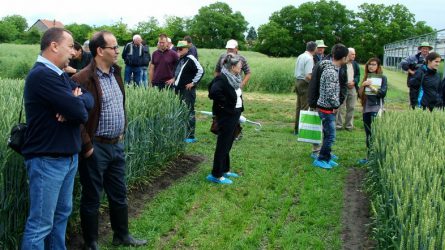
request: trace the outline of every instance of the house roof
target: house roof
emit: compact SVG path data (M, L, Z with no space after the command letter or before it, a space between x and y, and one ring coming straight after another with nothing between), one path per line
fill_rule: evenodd
M40 21L42 23L48 28L56 27L60 28L64 28L64 26L60 21L52 20L43 19L39 19L30 27L32 27L37 23Z
M60 21L52 20L40 19L41 22L45 24L48 28L57 27L59 28L63 28L64 26Z

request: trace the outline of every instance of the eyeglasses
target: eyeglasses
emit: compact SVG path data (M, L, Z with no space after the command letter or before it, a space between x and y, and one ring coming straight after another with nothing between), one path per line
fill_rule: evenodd
M177 48L178 51L182 51L184 49L182 48Z
M118 45L114 46L105 46L101 48L105 49L107 48L110 49L114 49L112 50L118 51L119 47Z

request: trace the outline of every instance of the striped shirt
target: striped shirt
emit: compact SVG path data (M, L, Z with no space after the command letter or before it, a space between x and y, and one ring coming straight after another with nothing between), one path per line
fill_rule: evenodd
M100 84L102 92L101 102L101 109L98 128L97 129L95 135L107 138L114 138L118 137L124 133L125 126L125 122L123 102L123 95L115 78L113 73L115 69L111 67L110 74L103 73L101 70L97 69L96 71Z

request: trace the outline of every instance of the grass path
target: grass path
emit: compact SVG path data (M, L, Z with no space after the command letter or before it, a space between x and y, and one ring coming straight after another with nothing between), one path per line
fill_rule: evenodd
M188 154L200 154L208 159L199 166L198 171L186 177L158 195L148 203L140 216L131 220L131 231L136 235L150 240L149 249L341 249L343 194L348 167L357 167L356 161L365 156L365 139L360 110L356 111L355 124L356 128L353 132L341 131L337 132L337 140L333 149L340 158L340 167L328 171L312 167L309 155L311 145L296 142L296 136L292 135L295 101L295 94L283 94L279 95L252 93L245 93L246 117L251 120L260 121L263 125L262 131L255 131L253 126L244 125L244 138L235 144L231 153L233 171L240 173L242 177L234 180L234 184L229 186L220 186L205 181L205 177L211 169L216 137L210 133L210 118L198 114L197 129L198 142L187 147ZM407 93L400 87L391 88L391 83L403 84L403 74L398 73L390 78L390 95L403 97ZM199 91L196 110L211 110L211 105L206 92ZM402 105L397 98L388 102L398 107ZM106 242L111 242L106 238L103 247L112 249Z
M132 231L141 237L151 239L150 248L161 249L183 248L196 249L268 249L273 248L296 249L341 249L341 214L343 203L344 180L347 173L346 166L353 166L359 157L364 155L364 134L359 128L353 132L340 131L334 151L341 157L340 167L330 171L313 168L309 155L311 146L303 143L297 143L292 131L293 114L295 99L294 95L274 95L246 93L247 110L244 115L249 119L263 122L263 129L259 132L249 125L244 125L244 138L235 144L232 153L233 170L243 175L230 186L219 186L206 182L204 178L210 172L215 142L215 136L209 132L210 119L203 116L198 117L198 134L199 142L188 147L188 153L204 155L208 160L200 165L198 172L189 176L169 189L163 192L147 205L141 216L132 220ZM210 105L205 92L199 92L197 110L210 110ZM358 119L357 126L361 126Z

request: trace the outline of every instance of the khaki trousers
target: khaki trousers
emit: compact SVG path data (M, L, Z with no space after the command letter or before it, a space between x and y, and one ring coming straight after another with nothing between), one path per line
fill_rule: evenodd
M338 128L342 128L344 123L344 125L345 129L353 129L354 127L353 121L354 115L354 111L357 100L357 93L355 88L351 88L353 89L348 89L348 92L346 98L344 102L340 107L337 113L336 118L336 127Z
M295 126L294 128L296 133L298 133L299 119L301 109L302 110L307 110L309 107L307 100L307 95L308 87L309 83L304 80L298 79L297 78L295 88L297 96L296 105L296 113Z

